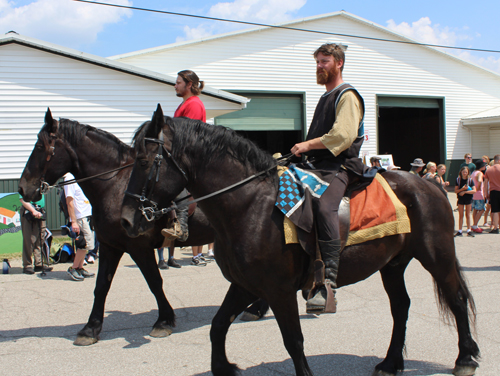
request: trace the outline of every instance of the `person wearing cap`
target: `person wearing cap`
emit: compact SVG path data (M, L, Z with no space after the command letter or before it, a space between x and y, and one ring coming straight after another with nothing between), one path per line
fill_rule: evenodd
M485 186L483 183L483 175L486 168L486 163L482 160L477 160L475 163L476 169L471 175L471 179L472 179L476 188L476 193L473 194L472 205L473 212L472 215L473 223L472 227L472 231L478 233L482 233L483 231L478 225L479 222L485 210L485 203L484 190Z
M420 176L419 174L422 170L425 165L425 164L421 158L417 158L412 162L414 163L410 163L412 167L411 168L410 173L415 175Z
M381 163L380 162L381 158L377 156L374 156L370 158L370 162L372 167L381 167Z
M471 153L466 153L464 156L465 162L464 162L460 165L460 169L465 166L467 166L469 169L471 175L475 170L476 168L476 166L473 162L472 164L472 158Z
M396 166L393 164L389 165L386 169L387 171L394 170L398 170L402 168L398 166Z

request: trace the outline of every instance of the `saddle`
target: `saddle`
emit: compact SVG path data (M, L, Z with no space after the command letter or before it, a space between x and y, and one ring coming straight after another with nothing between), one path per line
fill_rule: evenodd
M357 244L391 235L409 233L411 229L406 207L400 202L389 183L384 179L382 174L376 173L371 179L359 179L355 176L350 176L350 182L339 208L339 225L342 250L346 246ZM302 247L311 257L316 258L317 251L316 240L316 233L313 227L312 231L307 231L299 225L297 217L285 215L284 224L285 240L287 244L300 243ZM308 213L313 209L303 211ZM310 205L304 200L303 204Z

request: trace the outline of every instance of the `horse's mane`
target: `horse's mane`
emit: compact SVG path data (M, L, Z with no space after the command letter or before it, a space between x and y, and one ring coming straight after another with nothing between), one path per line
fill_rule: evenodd
M172 155L177 160L181 160L184 156L197 161L202 165L222 159L227 156L231 157L239 162L247 168L259 172L264 170L276 164L276 160L267 152L259 148L256 144L240 135L233 130L229 128L207 124L201 121L184 118L175 118L165 117L166 122L173 132L172 149ZM134 136L133 144L137 152L143 151L145 135L150 122L148 121L141 125Z
M98 142L102 141L104 145L109 147L110 142L116 145L115 148L118 154L118 160L122 160L124 156L127 156L133 153L133 149L128 145L124 143L114 135L108 132L86 124L82 124L77 121L68 119L61 118L58 122L58 128L57 133L72 145L75 146L86 137L89 132L94 133L97 137ZM41 141L45 144L49 142L50 133L46 130L47 125L44 125L38 135Z

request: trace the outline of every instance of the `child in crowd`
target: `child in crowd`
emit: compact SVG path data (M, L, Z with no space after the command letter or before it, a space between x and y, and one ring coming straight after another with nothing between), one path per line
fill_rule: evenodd
M437 166L437 172L435 176L436 181L440 183L444 190L447 186L449 186L449 182L444 180L444 176L446 172L446 166L443 164L441 164Z
M457 201L459 216L459 224L458 231L455 235L455 237L462 236L462 232L464 211L465 210L467 229L467 236L474 237L474 235L471 229L471 206L473 195L476 191L476 188L470 176L470 171L468 166L463 166L460 170L459 175L457 178L457 183L455 187L455 193L457 194L458 202Z

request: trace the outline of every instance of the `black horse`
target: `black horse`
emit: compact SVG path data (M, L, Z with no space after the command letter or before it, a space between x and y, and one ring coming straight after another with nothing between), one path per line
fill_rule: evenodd
M151 230L139 237L129 238L120 224L122 200L131 172L131 166L120 171L109 173L97 178L81 182L80 185L92 204L96 233L100 243L100 257L96 282L94 305L87 324L78 334L75 345L89 345L97 342L102 327L106 297L119 262L124 252L129 254L140 269L157 301L159 316L150 335L156 337L162 337L170 335L175 324L174 312L164 294L162 278L155 260L154 249L161 246L164 238L160 233L162 226L166 225L166 220L159 221ZM27 202L40 199L40 188L42 180L52 185L67 172L71 172L77 179L85 178L123 166L134 161L135 151L108 132L67 119L54 120L48 109L45 119L45 123L38 135L38 140L26 165L19 184L19 192ZM186 242L175 244L179 246L205 245L214 241L214 232L203 212L198 208L189 219L190 236Z
M253 179L241 186L199 202L216 232L215 256L222 273L232 284L212 324L210 335L212 343L211 369L215 375L236 375L237 366L229 363L225 351L226 334L233 320L245 307L259 298L265 299L273 310L282 334L285 346L293 361L297 375L312 375L303 350L303 336L301 331L296 296L297 290L307 288L311 278L313 259L297 245L285 245L283 231L283 214L274 206L278 188L278 177L274 170L267 174ZM377 365L375 373L381 375L393 375L404 368L403 351L410 300L404 283L404 271L412 258L416 258L433 276L440 306L445 314L454 316L458 332L459 352L454 371L458 375L473 375L478 364L474 359L479 356L479 349L470 332L470 322L475 320L475 309L473 299L464 279L455 252L453 233L453 213L443 190L433 184L404 172L389 172L383 175L406 208L411 222L412 233L392 236L345 248L342 253L337 283L339 287L359 282L379 270L389 299L394 322L391 342L385 359ZM197 198L217 191L273 166L276 160L228 128L212 126L195 120L164 118L160 105L150 121L137 130L134 140L137 156L122 209L122 223L131 237L149 231L153 224L145 220L138 209L149 199L167 207L185 186ZM151 190L147 178L155 164L155 158L158 152L158 143L165 143L161 152L167 160L159 169L160 182ZM140 205L134 197L144 189L149 189L150 195Z

